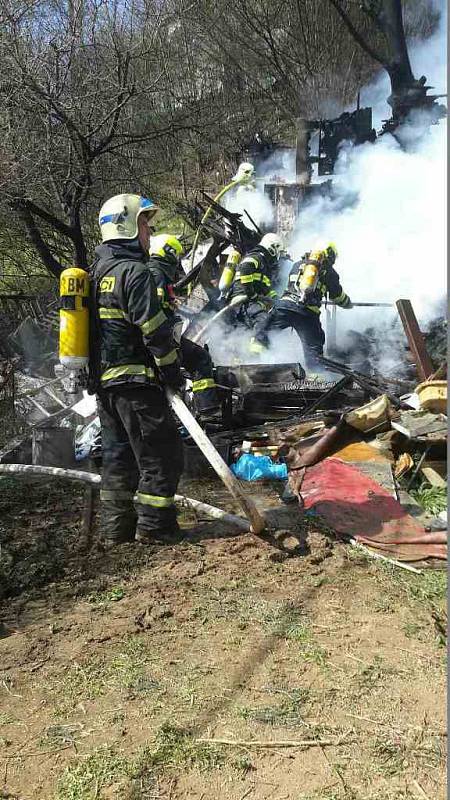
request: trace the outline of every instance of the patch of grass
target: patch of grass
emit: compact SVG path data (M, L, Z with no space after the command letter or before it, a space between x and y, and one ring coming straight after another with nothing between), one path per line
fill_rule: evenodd
M384 663L381 657L376 655L371 663L362 664L352 681L357 689L360 695L370 691L377 684L384 680L386 676L398 674L396 669Z
M431 486L427 483L423 483L416 489L411 491L412 496L425 510L434 515L438 514L442 511L447 509L447 488Z
M291 624L287 629L285 635L286 639L296 642L300 645L300 653L303 660L310 663L314 663L320 666L325 666L327 659L327 653L324 648L317 644L311 631L305 623L297 621Z
M150 660L144 642L138 637L132 636L122 642L118 651L109 661L104 659L91 661L81 664L73 664L51 688L53 693L58 715L66 715L80 702L84 700L92 700L111 691L126 691L138 694L153 694L160 690L159 683L146 673L147 667Z
M80 724L60 724L49 726L39 741L39 746L45 748L52 748L65 745L66 744L74 744L80 736L82 727Z
M9 713L4 712L6 713L0 713L0 726L12 724L17 721L15 717Z
M374 610L377 613L393 613L395 610L395 605L392 598L387 594L383 594L378 596L374 601L370 603L370 608Z
M76 764L65 769L58 783L56 796L55 800L93 800L100 797L100 791L116 782L133 776L135 768L126 758L111 747L103 747L97 749L85 759L79 760Z
M235 579L221 586L220 590L211 586L208 592L202 594L201 601L192 611L190 615L190 621L200 620L203 626L212 620L215 624L218 619L232 620L241 631L250 626L259 625L269 632L282 637L286 628L298 617L300 612L289 602L262 598L259 592L253 592L248 579Z
M424 570L419 576L407 573L390 564L382 562L377 562L375 577L383 593L383 602L395 606L400 602L404 606L406 601L414 603L418 601L422 610L427 605L445 604L447 593L447 575L445 570Z
M256 769L249 757L244 755L239 757L232 761L231 761L230 765L236 770L244 775L245 775L252 771Z
M290 692L282 692L285 696L280 704L272 706L260 707L254 708L244 707L238 708L238 715L244 719L265 724L276 726L297 727L304 724L304 714L303 707L309 696L308 691L300 688L294 689Z
M90 594L87 599L91 604L103 606L108 604L110 602L117 602L123 599L125 595L124 589L120 587L112 587L112 588L103 592L98 592Z
M105 667L102 661L91 661L84 664L75 663L62 673L58 681L50 687L55 705L55 712L57 716L63 716L70 712L81 700L91 700L102 695L106 691Z
M376 772L390 777L401 774L407 769L424 765L435 767L443 767L445 760L445 755L441 738L423 729L416 730L409 733L393 732L377 735L371 747L374 757L373 766Z
M390 736L384 735L377 736L371 748L374 758L374 766L377 772L380 772L386 776L392 777L402 772L404 768L408 766L408 762L407 758L408 750L406 743L402 736L391 734Z
M153 750L147 749L140 759L150 768L160 770L175 766L196 767L202 770L207 770L217 768L223 765L225 761L225 754L222 748L212 745L195 741L192 732L187 729L179 727L167 722L158 730L155 742L156 746Z
M421 601L427 601L432 603L438 601L445 601L447 594L447 575L445 571L425 570L422 575L416 577L419 579L416 581L409 580L408 584L408 593L413 597Z
M407 638L416 638L420 640L422 638L421 635L424 629L423 625L421 625L415 622L406 622L403 627L403 630Z

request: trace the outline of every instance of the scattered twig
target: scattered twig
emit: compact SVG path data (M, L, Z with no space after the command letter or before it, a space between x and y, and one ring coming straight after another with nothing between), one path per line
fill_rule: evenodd
M6 681L4 680L3 679L2 684L5 689L11 696L16 698L23 699L23 696L19 694L14 694L8 686Z
M424 800L430 800L429 796L415 779L413 779L412 783L415 788L419 793L420 797Z
M200 738L196 740L198 743L216 745L247 747L278 748L301 747L316 747L337 746L343 743L351 731L349 731L341 737L335 740L327 739L291 740L272 741L260 740L255 740L251 741L247 740L218 739L204 738Z
M331 762L326 753L324 748L320 745L319 749L322 755L332 772L336 774L343 788L346 794L348 788L345 781L338 768Z
M240 800L244 800L248 797L250 793L254 791L254 786L250 786L239 799Z
M29 752L21 753L17 752L13 754L7 754L3 756L0 756L0 758L11 759L18 758L18 759L30 757L39 757L43 755L49 755L57 753L72 748L72 743L66 745L56 749L50 750L43 750L39 752Z

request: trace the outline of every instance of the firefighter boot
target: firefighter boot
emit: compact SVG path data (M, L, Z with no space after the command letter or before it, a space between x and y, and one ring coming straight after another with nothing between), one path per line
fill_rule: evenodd
M163 545L174 544L182 540L183 536L182 532L176 520L168 529L147 530L138 528L134 537L136 542L143 545Z

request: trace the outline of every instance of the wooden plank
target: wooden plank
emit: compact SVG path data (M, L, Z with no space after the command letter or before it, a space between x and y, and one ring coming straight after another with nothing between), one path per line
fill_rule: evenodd
M447 487L446 470L446 462L437 462L425 461L421 469L421 473L432 486L443 488Z
M418 375L421 381L425 381L433 372L433 364L426 348L425 340L421 331L411 303L408 299L399 299L396 303L397 307L408 341L415 362Z

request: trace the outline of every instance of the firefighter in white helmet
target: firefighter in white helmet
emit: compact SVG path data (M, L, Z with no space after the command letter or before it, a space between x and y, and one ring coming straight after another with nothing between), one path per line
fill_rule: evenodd
M280 258L285 251L281 238L277 234L269 233L262 237L261 242L244 256L237 267L229 299L229 303L240 310L236 312L236 320L240 320L253 329L254 335L250 342L250 351L254 353L261 353L268 345L268 339L264 332L267 322L268 315L277 294L272 285L272 278L276 270ZM237 298L242 299L240 305Z
M120 194L109 199L100 209L99 222L103 243L97 247L91 280L92 316L90 354L90 391L96 391L102 432L102 462L101 519L105 543L112 545L135 539L143 543L170 538L178 531L174 498L182 469L182 444L165 395L164 386L177 390L183 383L172 324L160 306L154 279L148 267L148 253L151 221L158 209L150 199L134 194Z
M181 267L180 262L184 249L179 239L173 235L162 233L151 237L149 252L150 257L149 266L156 284L158 296L163 310L174 326L175 338L179 346L179 353L182 364L192 379L192 389L195 403L195 407L199 417L205 420L215 416L220 409L220 405L213 375L213 364L207 349L197 344L181 334L181 327L182 321L176 313L177 303L173 287L179 273L184 274Z
M249 162L244 162L240 164L236 173L231 180L238 182L242 185L254 184L254 175L255 169L253 165Z

